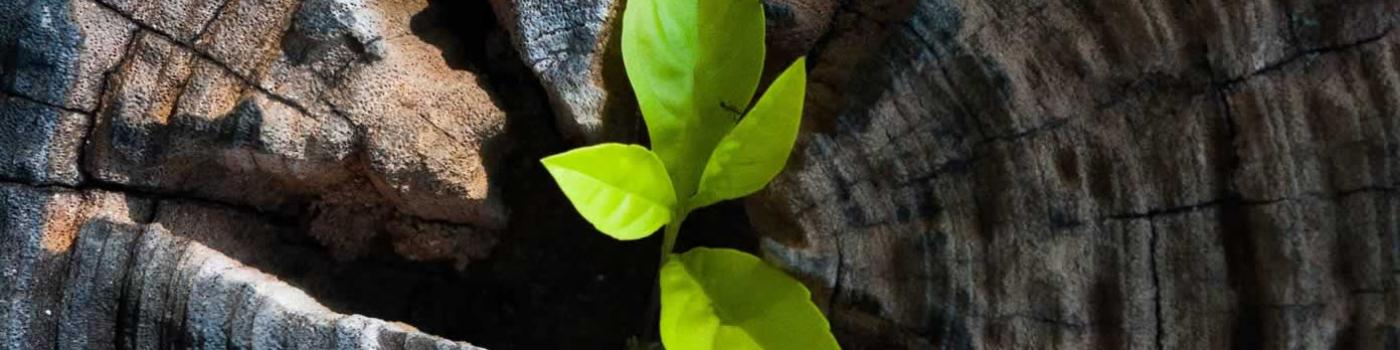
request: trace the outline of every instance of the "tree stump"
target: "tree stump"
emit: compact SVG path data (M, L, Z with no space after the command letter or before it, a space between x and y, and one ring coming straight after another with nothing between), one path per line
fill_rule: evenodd
M810 75L802 135L786 170L760 194L695 214L681 245L718 244L750 250L805 280L843 346L850 349L1009 348L1390 348L1400 346L1400 261L1400 33L1400 3L1384 0L1180 1L764 0L768 22L766 80L799 56L808 56ZM644 328L659 239L620 243L598 234L575 214L536 161L543 156L595 141L647 143L620 55L620 19L626 0L13 0L0 2L0 306L0 349L222 347L431 349L506 348L618 348Z

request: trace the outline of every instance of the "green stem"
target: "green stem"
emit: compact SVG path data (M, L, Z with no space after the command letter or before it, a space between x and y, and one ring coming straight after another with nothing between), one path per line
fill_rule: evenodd
M653 339L652 334L656 332L657 323L659 322L660 294L660 272L658 271L657 277L653 284L653 290L651 295L648 309L643 323L645 331L640 335L644 339ZM677 219L666 225L664 232L660 263L658 266L663 266L674 248L678 235L680 226L688 213L682 211L673 216Z
M670 223L666 225L664 232L660 263L664 265L669 255L672 253L678 237L680 227L688 215L689 210L680 210L673 215L673 219Z
M674 222L665 226L663 245L661 249L661 263L664 264L667 258L672 252L678 236L680 226L680 222Z

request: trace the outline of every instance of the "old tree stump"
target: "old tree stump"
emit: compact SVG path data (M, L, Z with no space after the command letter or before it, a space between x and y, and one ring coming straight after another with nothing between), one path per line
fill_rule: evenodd
M806 54L811 74L803 132L787 170L761 194L695 214L681 245L727 245L756 253L806 281L844 347L853 349L1008 348L1398 348L1400 340L1400 77L1400 2L1385 0L1120 1L1116 0L765 0L769 22L767 74ZM598 141L646 142L617 47L622 0L0 0L0 349L97 348L618 348L644 327L658 240L620 243L593 232L571 209L535 160L544 155Z

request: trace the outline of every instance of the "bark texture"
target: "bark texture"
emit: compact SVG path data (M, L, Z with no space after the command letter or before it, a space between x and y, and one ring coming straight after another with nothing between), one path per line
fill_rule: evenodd
M810 76L802 136L786 171L759 195L694 214L681 243L747 248L806 280L846 349L1005 348L1400 348L1400 341L1400 54L1400 4L1393 0L1118 1L1114 0L767 0L767 79L798 56L808 55ZM401 320L436 334L498 348L616 348L643 328L657 240L622 243L601 237L577 217L536 162L543 155L598 141L646 142L619 52L621 0L0 0L0 251L0 348L115 347L471 348L414 331Z
M302 348L472 348L370 318L337 314L257 268L317 293L342 295L328 301L339 309L407 319L439 316L407 316L433 306L404 307L415 297L445 292L421 286L431 273L374 263L372 269L355 267L374 254L463 268L498 245L508 213L489 174L512 148L505 136L506 108L461 46L464 40L442 23L441 7L422 1L204 1L0 0L0 178L5 206L0 208L4 301L1 349L293 347ZM483 7L468 15L492 24L490 12Z
M805 137L788 170L748 207L770 257L807 275L823 297L842 343L856 348L1387 348L1397 346L1397 254L1400 109L1397 3L1390 1L1287 1L881 1L844 3L814 54Z
M7 162L0 165L0 173L18 182L70 185L95 183L199 197L295 216L304 202L316 202L314 232L348 259L361 254L376 234L374 222L440 222L486 230L502 228L506 213L486 176L490 163L482 149L501 148L506 116L474 73L452 66L464 64L430 43L446 29L423 25L414 33L411 22L434 16L425 2L295 1L215 1L145 2L24 0L6 2L4 87L7 116Z
M0 197L6 219L0 222L0 260L5 268L0 273L6 283L0 285L0 320L0 347L11 349L147 349L170 348L356 349L480 349L469 344L449 341L421 333L412 327L359 316L334 313L302 291L254 269L188 237L173 234L155 221L156 201L103 191L78 191L10 185L0 185ZM184 233L206 232L180 226Z
M637 122L635 101L628 86L620 55L618 26L625 1L608 0L519 1L515 0L489 0L499 18L511 34L513 43L521 49L521 57L547 89L557 115L559 128L577 142L592 143L607 139L624 140L636 137L635 126Z

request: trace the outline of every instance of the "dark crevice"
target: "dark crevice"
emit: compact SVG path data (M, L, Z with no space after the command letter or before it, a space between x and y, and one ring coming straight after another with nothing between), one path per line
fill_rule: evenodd
M451 1L433 0L428 2L428 8L413 16L410 22L410 29L414 35L440 49L444 60L451 68L459 70L468 70L474 73L490 73L491 67L506 64L519 64L519 59L509 63L488 61L491 56L505 53L490 52L494 50L514 50L504 43L489 43L489 41L504 39L504 32L497 25L493 10L488 1Z
M296 263L281 263L287 272L279 274L335 310L410 324L429 334L466 341L492 349L563 348L619 348L636 329L655 272L638 266L654 266L657 241L619 242L598 233L576 215L537 160L566 149L541 84L523 63L487 2L433 1L411 18L412 35L439 48L449 67L471 72L496 105L506 113L505 132L486 141L482 151L493 186L491 196L499 196L509 210L508 225L498 234L504 238L491 252L491 257L459 267L445 261L410 261L395 253L391 242L381 235L373 245L376 249L353 261L333 261L313 239L295 236L296 226L287 228L300 243L277 243L315 258L298 268Z
M156 223L156 221L160 212L161 206L162 201L157 199L150 201L151 203L149 211L145 217L136 222L142 224L147 224L147 225Z

